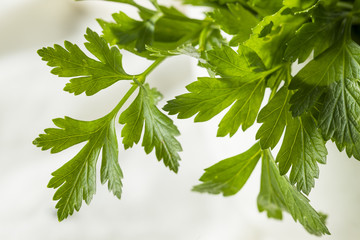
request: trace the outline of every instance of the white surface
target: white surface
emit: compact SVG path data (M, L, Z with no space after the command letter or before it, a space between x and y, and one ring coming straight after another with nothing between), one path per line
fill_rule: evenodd
M124 174L123 198L119 201L109 193L106 187L98 183L97 193L89 207L84 203L80 211L61 223L57 221L52 197L54 190L45 188L51 172L58 168L75 154L81 146L77 146L56 155L41 151L31 144L32 140L47 127L53 127L51 119L65 115L84 120L91 120L102 116L112 109L129 86L125 83L118 83L92 97L74 96L62 91L67 80L58 78L49 73L50 68L35 54L37 49L67 40L82 44L86 26L99 30L94 19L100 17L110 19L110 14L121 6L108 3L74 3L70 0L33 0L23 1L1 0L6 8L0 8L0 98L0 164L0 239L8 240L55 239L71 239L178 240L237 240L241 239L262 240L288 240L319 239L310 235L286 213L284 222L267 219L266 214L257 212L256 199L259 189L259 165L241 191L235 196L227 198L190 192L191 187L195 184L205 168L224 158L232 156L246 150L253 142L256 128L252 128L245 134L239 132L234 138L215 138L219 117L206 123L194 123L190 120L174 120L183 134L179 139L183 146L181 167L178 176L172 173L154 158L154 154L146 155L139 146L126 151L120 148L119 160ZM339 153L330 143L328 164L321 167L320 180L316 181L316 187L310 195L314 208L329 214L328 226L333 235L321 238L328 240L360 240L360 209L358 205L360 200L360 162L347 158L344 153ZM150 83L164 93L164 102L184 92L184 86L194 80L197 74L194 61L184 57L177 57L166 62L151 75ZM130 72L138 72L145 68L146 62L124 53L125 68ZM121 126L117 127L120 136Z

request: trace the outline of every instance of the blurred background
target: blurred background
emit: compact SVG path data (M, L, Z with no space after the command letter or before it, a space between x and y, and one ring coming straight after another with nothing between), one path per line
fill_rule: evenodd
M120 146L119 160L124 174L122 199L118 200L98 181L97 192L89 206L83 204L80 212L59 223L56 216L55 202L51 200L55 190L46 188L51 173L74 156L82 146L76 146L54 155L37 148L31 143L44 128L53 127L51 119L66 116L84 120L92 120L103 116L115 106L129 86L126 82L120 82L90 97L72 95L61 90L69 79L61 79L50 74L50 70L36 53L38 49L68 40L81 46L84 41L83 36L87 26L100 33L96 18L111 19L111 13L121 10L136 17L136 10L124 5L98 1L75 2L71 0L1 0L0 7L0 214L0 239L8 240L37 239L74 239L171 240L289 240L319 239L308 234L300 224L294 223L290 215L284 214L283 222L269 219L257 210L256 201L260 183L260 164L242 190L236 196L226 197L195 193L190 191L203 173L203 169L225 158L233 156L248 149L253 144L257 126L252 127L245 133L239 132L232 138L215 138L220 116L206 123L193 123L193 119L179 120L172 117L182 133L179 139L183 147L181 167L177 176L157 161L153 153L146 155L141 147L136 146L126 151ZM328 226L333 235L321 238L328 240L360 240L360 173L360 163L354 159L348 159L344 153L339 153L333 144L328 144L329 155L327 165L321 166L320 179L316 181L316 187L309 196L315 209L328 214ZM205 76L206 72L196 67L196 61L186 57L173 57L165 62L149 76L149 83L160 90L164 96L161 107L174 96L185 92L184 86L195 80L197 76ZM150 63L124 52L124 69L130 73L141 73ZM193 15L197 13L182 6L182 10ZM162 1L169 5L172 1ZM119 137L121 128L118 124Z

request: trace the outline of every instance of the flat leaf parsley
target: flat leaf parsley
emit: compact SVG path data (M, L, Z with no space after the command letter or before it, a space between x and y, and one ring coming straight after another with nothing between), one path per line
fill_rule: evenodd
M325 143L331 139L341 151L345 150L348 156L360 160L360 51L358 26L360 22L360 1L318 0L273 0L269 1L247 0L182 0L184 4L207 7L203 19L190 18L175 8L160 5L156 0L149 0L153 7L145 7L132 0L107 0L133 6L138 9L139 17L136 21L123 12L113 13L113 21L97 20L103 30L101 35L87 28L85 46L91 57L74 44L65 40L64 46L56 45L38 50L38 55L52 68L51 73L60 77L71 78L63 90L75 94L93 95L119 81L127 81L130 88L113 110L103 117L92 121L77 120L69 117L53 119L56 128L48 128L32 142L43 150L57 153L80 143L86 143L75 156L53 173L48 187L56 189L54 197L60 221L79 210L83 201L89 204L96 190L96 173L97 161L101 152L100 179L116 197L121 198L123 173L118 161L119 150L116 123L123 125L121 130L122 144L126 150L141 142L146 154L154 152L158 160L175 173L179 170L181 146L176 137L181 134L168 115L176 115L181 119L194 117L195 122L208 121L220 113L224 114L218 126L217 137L232 136L246 130L256 122L260 124L255 137L255 144L247 151L225 159L206 169L193 191L228 196L236 194L246 183L257 164L261 160L261 183L257 203L260 212L266 211L268 217L281 219L283 212L287 212L310 233L316 235L330 234L325 222L326 217L313 208L307 198L319 176L319 164L325 164L328 152ZM186 55L198 59L198 65L207 70L209 76L202 76L187 86L187 91L171 100L161 109L157 104L162 94L147 83L147 76L162 62L174 55ZM122 65L122 51L127 51L152 61L151 65L140 74L133 75L126 73ZM307 64L296 74L291 74L295 62ZM124 110L124 105L137 90L137 95ZM274 158L272 151L277 145L279 150Z

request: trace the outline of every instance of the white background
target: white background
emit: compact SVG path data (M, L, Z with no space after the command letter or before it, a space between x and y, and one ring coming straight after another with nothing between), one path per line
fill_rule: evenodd
M193 119L179 120L173 118L182 133L179 139L183 146L181 168L177 175L171 172L155 159L154 154L146 155L140 146L126 151L120 148L119 159L124 175L123 199L118 200L98 181L97 192L89 207L84 202L80 211L59 224L52 199L55 190L46 188L51 173L75 155L81 146L77 146L55 155L40 150L30 143L44 128L53 127L52 118L67 116L83 120L96 119L106 114L115 106L129 86L127 82L120 82L92 97L76 96L61 91L68 79L61 79L49 74L50 69L36 54L37 49L57 43L62 44L65 39L81 45L84 41L83 35L87 26L101 32L94 18L111 19L110 14L121 9L133 15L136 10L122 5L105 2L74 2L70 0L1 0L0 7L0 186L0 239L27 239L71 239L173 240L289 240L319 239L310 235L286 213L282 222L266 218L266 214L257 212L256 199L259 190L260 164L256 169L245 186L237 195L230 197L216 196L191 192L191 187L196 184L204 169L222 159L235 155L248 149L254 141L256 126L245 133L239 132L232 138L216 138L216 128L220 117L205 123L193 123ZM311 203L318 210L329 214L328 226L333 235L321 238L325 240L353 240L360 239L360 163L354 159L348 159L344 153L339 153L332 144L328 144L329 153L328 164L321 167L320 180L316 180L316 187L310 194ZM161 106L174 96L185 92L184 86L195 80L197 76L205 76L203 71L196 68L196 62L186 57L175 57L162 64L150 77L149 82L165 94ZM124 52L124 68L130 73L140 73L149 63ZM122 128L118 124L118 137Z

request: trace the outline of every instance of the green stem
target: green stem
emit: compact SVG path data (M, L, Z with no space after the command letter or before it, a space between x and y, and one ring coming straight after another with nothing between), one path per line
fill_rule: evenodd
M285 62L287 63L284 63L268 71L271 71L271 73L276 71L281 68L285 66L288 68L287 71L287 76L290 80L291 78L291 63L289 62ZM277 92L278 89L281 83L281 81L278 81L271 91L269 98L269 101L274 97Z
M144 7L140 5L135 2L131 4L133 6L144 12L148 13L149 14L154 14L154 11L150 9Z
M138 85L133 84L133 85L127 92L124 96L116 106L109 114L109 115L113 115L114 116L118 113L121 108L130 97L135 91L138 87Z
M161 9L157 1L158 0L150 0L150 1L159 12L161 12Z
M284 64L279 64L281 65L278 65L264 72L264 75L269 75L273 73L283 67Z
M343 36L345 40L347 39L351 39L351 35L352 19L353 19L352 15L349 15L345 20L344 26L344 30L342 31L344 31ZM344 42L345 44L345 41Z
M147 75L149 75L160 63L165 60L165 57L161 58L159 58L154 61L144 72L138 75L135 75L134 78L135 80L136 78L137 82L144 83L145 80ZM116 106L109 114L114 116L118 113L121 108L135 91L139 86L139 84L133 84L133 86L128 90L124 96Z
M199 51L203 51L206 50L206 43L210 30L211 32L210 26L211 28L211 24L207 24L203 30L201 32L199 38Z
M277 87L278 89L279 84L273 89L272 89L269 97L268 102L274 97L277 92Z
M166 57L160 57L162 58L157 58L144 72L140 74L135 76L135 77L140 83L144 83L146 78L160 63L164 61Z

